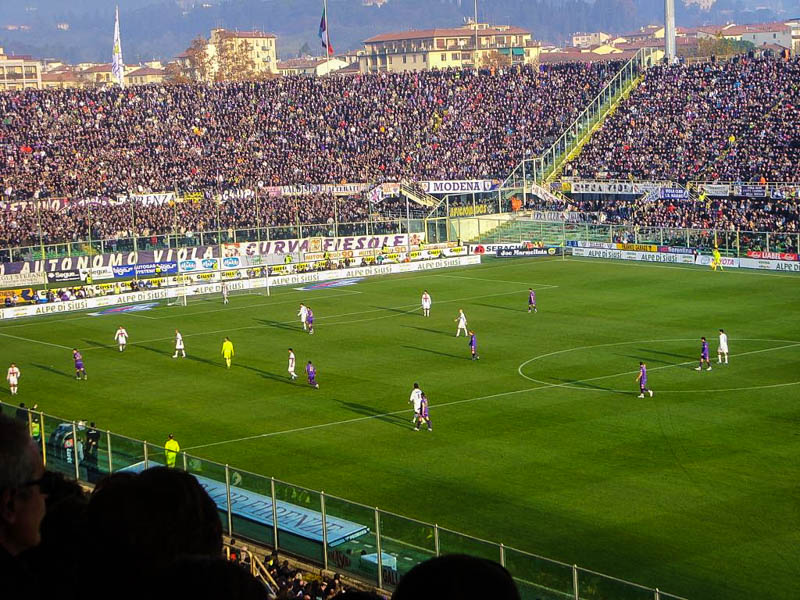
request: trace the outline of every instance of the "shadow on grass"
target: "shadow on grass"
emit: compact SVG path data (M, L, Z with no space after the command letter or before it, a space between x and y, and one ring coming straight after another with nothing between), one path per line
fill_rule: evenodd
M580 380L569 378L552 377L553 381L550 385L554 387L558 385L571 386L578 388L591 389L601 391L612 391L612 388L602 386ZM634 380L634 384L631 389L637 388L638 384ZM559 384L554 382L562 382Z
M450 337L454 334L445 331L410 325L402 325L402 327L411 328L421 331L442 335Z
M117 348L118 346L116 342L112 343L105 343L94 340L83 338L82 341L92 347L99 349Z
M74 376L73 374L68 372L66 373L54 368L54 367L33 363L32 366L51 373L65 377L69 378L73 378Z
M303 329L297 326L292 325L282 322L266 319L254 319L258 322L266 326L291 331L298 331Z
M650 349L638 349L639 351L644 353L655 354L683 359L684 360L692 360L692 357L688 356L685 354L679 354ZM698 355L699 357L699 350Z
M265 378L269 379L292 386L298 386L302 387L301 379L299 376L297 380L292 380L287 376L277 374L244 364L239 364L234 366L255 372Z
M388 415L374 407L356 403L337 400L341 405L350 411L360 415L372 417L376 420L381 421L403 428L411 428L410 418L407 420L403 417L399 415ZM409 415L414 413L409 407Z
M403 347L405 348L417 350L430 353L453 358L461 360L471 360L471 356L461 356L453 354L442 352L435 350L414 346L404 345Z
M495 305L483 303L471 302L470 304L478 306L488 307L488 308L504 310L513 312L518 313L523 313L527 311L526 307L518 308L511 308L511 307Z
M638 362L641 361L647 363L657 363L667 365L675 364L669 361L651 357L647 351L642 350L642 355L622 354L618 355L628 357L634 359L635 363L631 367L638 365Z
M373 308L401 314L411 314L420 309L419 308L415 308L407 310L400 309L391 307L377 306L373 305Z

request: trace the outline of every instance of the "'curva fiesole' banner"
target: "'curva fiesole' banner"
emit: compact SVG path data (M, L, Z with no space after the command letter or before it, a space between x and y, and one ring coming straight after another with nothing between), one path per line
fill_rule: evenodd
M282 256L288 254L350 250L391 248L417 246L424 241L424 234L392 234L390 235L372 235L274 240L255 242L228 243L219 245L172 249L162 249L133 252L116 252L91 256L69 257L8 263L0 263L0 275L79 270L89 269L118 268L139 264L168 263L196 260L273 255Z

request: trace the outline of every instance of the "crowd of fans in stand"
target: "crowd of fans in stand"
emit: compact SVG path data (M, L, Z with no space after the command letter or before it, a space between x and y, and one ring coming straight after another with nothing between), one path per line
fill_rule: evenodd
M643 81L592 138L575 161L567 166L563 173L587 179L602 177L649 180L698 181L698 180L800 182L800 56L787 60L767 57L759 58L742 56L727 62L709 62L690 65L658 66L648 70Z
M20 199L33 196L112 197L129 192L184 191L285 184L357 182L408 179L466 179L503 177L523 158L523 152L538 153L562 133L622 65L614 62L597 64L574 63L539 67L524 66L479 73L461 69L327 78L285 77L259 82L73 90L28 90L0 95L0 154L6 194Z
M203 198L196 201L147 204L132 200L118 203L69 203L59 210L37 207L32 202L17 210L0 211L0 246L26 246L40 244L39 229L41 225L42 243L47 244L89 240L109 240L120 241L135 237L161 236L168 234L192 237L201 232L234 230L295 225L344 223L363 222L369 218L369 204L361 197L334 196L327 194L313 194L301 196L271 196L263 194L254 197L227 199L222 202L212 198ZM233 233L227 238L233 242Z

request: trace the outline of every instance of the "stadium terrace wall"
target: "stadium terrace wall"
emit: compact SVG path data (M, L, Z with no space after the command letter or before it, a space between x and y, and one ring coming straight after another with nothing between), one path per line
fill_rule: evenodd
M245 539L361 581L390 593L402 576L418 563L441 554L464 553L486 557L502 564L511 572L523 598L546 600L617 600L621 598L685 600L681 597L492 542L289 483L179 452L174 466L196 476L215 502L226 534L237 539ZM85 424L0 402L0 412L26 420L41 450L47 468L87 484L93 484L106 474L164 465L165 447L102 430L96 453L88 457L85 451ZM366 547L374 548L374 552L360 553ZM349 547L351 540L359 544Z

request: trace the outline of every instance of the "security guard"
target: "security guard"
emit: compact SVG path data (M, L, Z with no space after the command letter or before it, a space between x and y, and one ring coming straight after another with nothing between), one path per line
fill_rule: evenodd
M173 434L171 432L165 445L166 466L170 468L174 468L176 463L177 454L180 450L180 447L178 443L174 438Z

